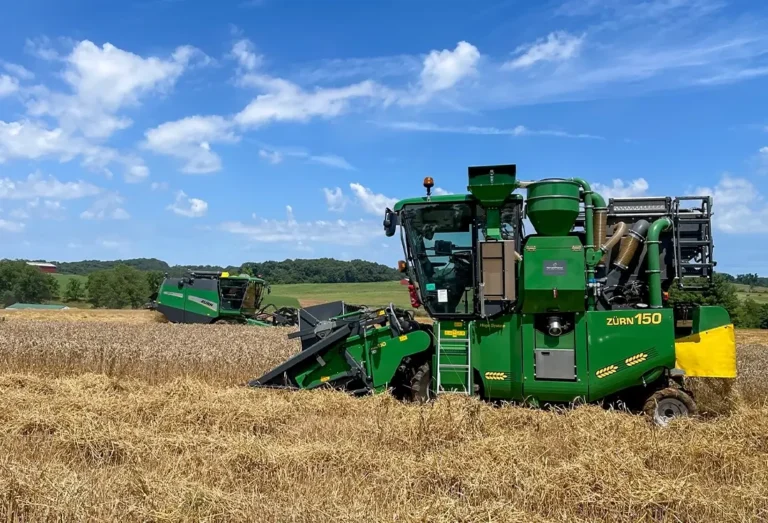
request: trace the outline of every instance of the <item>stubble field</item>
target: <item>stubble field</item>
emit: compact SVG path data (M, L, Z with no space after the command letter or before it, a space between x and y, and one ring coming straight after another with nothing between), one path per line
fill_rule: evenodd
M402 405L386 395L356 399L332 392L282 392L246 389L242 384L298 351L298 345L286 339L287 329L228 326L194 326L114 321L65 321L16 316L0 323L0 517L7 521L347 521L758 521L768 519L768 338L758 331L737 332L740 376L734 387L718 381L695 384L704 415L660 431L638 416L586 406L558 411L541 411L510 406L494 407L471 399L445 397L426 405Z

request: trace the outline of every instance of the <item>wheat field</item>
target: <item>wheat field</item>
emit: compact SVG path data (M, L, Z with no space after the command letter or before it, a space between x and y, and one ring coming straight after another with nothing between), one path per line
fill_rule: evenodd
M765 521L768 517L768 342L759 332L738 332L740 376L734 387L720 381L696 383L697 397L705 415L658 429L636 415L589 406L551 411L485 404L474 399L445 397L426 405L401 404L386 395L356 399L334 392L287 392L247 389L241 384L282 361L299 347L285 338L288 329L108 322L16 320L0 323L0 517L5 521L441 521L534 521L538 522L637 521L702 522Z

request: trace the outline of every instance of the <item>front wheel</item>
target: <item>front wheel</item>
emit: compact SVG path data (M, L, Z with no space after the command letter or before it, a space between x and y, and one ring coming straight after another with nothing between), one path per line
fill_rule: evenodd
M676 418L691 416L695 415L697 411L696 405L692 397L682 390L670 387L659 390L649 397L645 404L643 409L645 414L657 425L663 427L667 427L672 420Z
M419 366L416 370L410 381L410 397L411 401L422 403L428 401L431 395L430 387L431 383L431 371L429 362L426 362Z

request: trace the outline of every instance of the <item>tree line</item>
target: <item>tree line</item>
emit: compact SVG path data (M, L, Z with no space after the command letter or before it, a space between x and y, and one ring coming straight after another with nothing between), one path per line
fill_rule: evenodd
M246 269L274 284L313 283L341 283L395 281L403 277L396 269L385 265L363 260L342 261L330 258L308 259L289 259L282 261L248 262L238 266L184 265L170 265L162 260L151 258L140 258L136 259L110 261L88 260L76 262L55 262L60 273L86 276L94 272L113 269L118 266L127 266L144 272L159 272L174 277L184 276L190 270L225 271L236 273Z
M679 303L688 303L704 305L718 305L724 307L728 312L735 326L743 328L751 328L768 329L768 304L761 304L749 297L742 301L738 299L736 288L733 283L747 283L743 281L739 281L731 275L720 273L716 273L713 278L713 285L706 290L693 292L677 289L674 285L670 289L670 306Z

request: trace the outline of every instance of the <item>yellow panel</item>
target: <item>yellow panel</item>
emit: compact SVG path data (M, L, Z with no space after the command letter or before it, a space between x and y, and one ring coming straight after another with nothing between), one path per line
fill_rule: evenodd
M677 367L685 371L687 377L733 378L737 377L735 332L733 325L726 325L708 330L677 340L675 344Z

